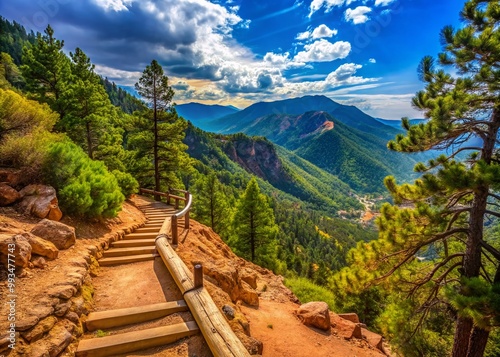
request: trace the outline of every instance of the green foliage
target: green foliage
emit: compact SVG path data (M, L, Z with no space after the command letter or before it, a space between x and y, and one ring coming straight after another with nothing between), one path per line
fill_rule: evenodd
M227 200L224 187L220 182L215 173L210 173L208 176L201 176L196 183L194 189L193 194L197 197L196 204L193 208L193 213L195 214L195 218L202 223L207 225L222 236L225 236L226 231L230 222L229 221L231 215Z
M71 71L69 58L63 53L62 49L64 45L64 41L57 40L54 36L54 32L50 25L45 29L45 35L37 34L35 45L23 47L23 51L21 71L26 81L26 88L31 95L40 102L48 104L52 110L58 113L62 119L66 113L68 103L63 98L63 93L67 90L67 86L70 80Z
M33 32L27 33L25 28L20 24L14 21L12 23L0 16L0 52L6 53L10 55L16 65L20 65L21 63L22 51L23 47L29 44L34 44L36 37Z
M277 227L274 221L274 214L268 203L266 196L261 194L259 186L255 178L252 178L248 184L245 192L237 203L233 221L234 232L230 244L238 254L251 261L264 266L270 266L276 258L276 243L275 239L277 231Z
M442 32L444 51L439 57L439 63L427 56L423 59L418 69L420 78L426 83L426 89L416 94L413 105L424 111L428 121L413 126L407 118L402 121L407 135L399 135L387 145L391 149L404 152L416 152L434 149L448 149L447 156L442 155L417 166L415 170L423 174L414 184L397 185L391 176L384 181L394 199L395 205L385 204L377 223L380 231L378 240L360 245L350 254L351 267L340 274L351 278L352 287L362 289L368 282L382 284L391 294L406 294L399 299L413 304L406 311L415 312L399 318L414 331L419 329L420 337L410 344L416 348L416 355L442 355L447 353L433 349L432 344L439 344L436 333L443 333L442 345L446 351L451 350L453 356L482 356L491 330L498 326L500 273L500 254L483 232L485 223L498 216L500 177L500 168L498 139L500 126L500 88L499 84L500 68L496 64L500 58L499 9L497 1L466 1L462 15L464 25L457 30L447 26ZM443 311L452 311L456 322L454 338L448 339L452 332L442 332ZM407 340L412 337L410 330L394 328L393 343L406 351ZM469 138L474 138L477 146L468 145ZM451 65L453 75L444 70ZM448 340L453 341L453 348L448 344ZM416 265L415 258L423 261Z
M13 61L12 58L8 53L0 52L0 88L20 87L25 83L20 73L19 69Z
M114 82L110 82L107 78L99 78L106 91L112 104L118 107L125 113L131 114L136 111L142 111L145 109L145 105L142 101L130 94L126 91L118 86Z
M116 177L107 170L103 162L92 160L77 146L66 139L66 141L53 144L49 147L44 168L45 175L47 182L57 189L60 207L67 213L86 218L113 217L117 215L125 198L120 189Z
M334 310L336 303L336 299L334 295L330 290L326 288L313 283L309 279L300 277L298 278L285 278L284 284L295 294L302 304L313 301L322 301L326 302L331 310Z
M129 197L133 194L137 193L139 189L139 185L137 181L131 174L127 173L117 170L113 170L112 173L115 177L117 181L122 193L125 197Z

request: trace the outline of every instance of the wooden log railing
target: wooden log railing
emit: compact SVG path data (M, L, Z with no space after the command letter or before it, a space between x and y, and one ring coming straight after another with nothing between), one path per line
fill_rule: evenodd
M185 216L185 224L189 229L189 213L192 203L192 195L185 191L185 206L183 210L170 217L166 218L155 241L157 250L183 296L214 357L250 357L249 353L234 333L223 315L214 302L203 284L202 272L203 268L197 264L194 268L195 277L176 253L174 246L178 246L178 239L173 237L177 235L177 222L180 217ZM141 189L141 193L157 195L164 197L171 197L170 192L162 194L156 191ZM172 244L168 243L171 236Z

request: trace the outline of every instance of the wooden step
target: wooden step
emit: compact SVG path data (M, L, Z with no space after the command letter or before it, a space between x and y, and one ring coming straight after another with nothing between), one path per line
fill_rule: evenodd
M140 255L121 256L115 257L110 257L102 258L98 260L100 266L109 266L125 264L147 261L155 259L156 255L152 254L142 254Z
M130 352L141 350L172 343L178 340L198 333L199 329L194 321L187 321L189 322L137 331L103 337L99 338L85 339L80 341L76 354L77 357L100 357L113 356Z
M132 239L130 240L124 240L116 241L112 243L112 247L116 248L135 247L141 247L150 246L155 244L155 239Z
M184 300L179 301L174 301L154 304L136 307L126 308L104 311L90 313L86 321L86 326L89 331L94 331L98 329L105 329L143 322L156 319L162 317L178 312L185 311L189 311Z
M108 250L103 252L103 258L111 257L126 256L132 255L151 254L155 253L156 249L157 248L153 245L149 246L140 247L118 248L112 248Z
M157 220L166 219L166 218L171 216L172 215L162 214L157 214L153 215L146 215L147 219L150 220Z
M156 237L158 234L158 232L153 232L137 233L133 232L135 233L131 233L124 236L124 239L128 240L133 239L139 239L156 238Z
M159 232L161 226L156 227L154 226L149 226L147 227L142 227L137 229L132 233L148 233L152 232L157 233Z

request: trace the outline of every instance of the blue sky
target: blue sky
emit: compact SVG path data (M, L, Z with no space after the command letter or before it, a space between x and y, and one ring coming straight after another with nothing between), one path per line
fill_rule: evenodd
M175 100L178 104L191 101L211 104L234 105L241 108L258 101L270 101L312 94L323 94L341 103L355 105L372 116L393 119L404 116L421 117L410 105L412 95L424 86L417 80L416 69L421 58L426 55L436 56L440 52L439 32L446 25L460 26L459 14L464 2L453 0L278 0L271 1L231 0L1 0L0 15L36 31L42 31L49 22L55 30L56 37L65 40L65 51L72 51L77 47L82 48L96 65L96 71L123 86L132 88L147 64L156 59L162 64L176 92Z

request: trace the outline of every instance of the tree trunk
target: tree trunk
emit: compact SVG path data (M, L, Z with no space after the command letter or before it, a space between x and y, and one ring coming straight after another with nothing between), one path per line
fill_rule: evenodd
M490 332L491 331L485 330L474 326L471 336L467 357L483 357L484 353L489 336Z
M456 324L452 354L453 357L463 357L467 356L468 349L469 345L469 340L473 326L473 322L471 318L459 317Z
M250 212L250 233L251 253L251 261L254 262L255 260L255 233L254 220L254 216L253 212Z

